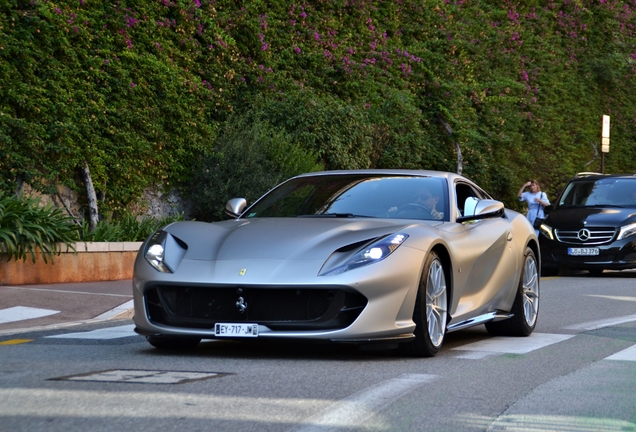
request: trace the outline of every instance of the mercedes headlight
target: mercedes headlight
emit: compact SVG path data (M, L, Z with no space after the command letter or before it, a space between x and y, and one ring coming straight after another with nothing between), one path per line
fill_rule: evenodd
M621 227L618 234L617 240L619 240L630 236L636 234L636 223L632 223Z
M396 233L381 239L361 250L352 256L343 264L333 269L321 274L321 276L328 276L337 275L345 272L354 269L381 261L392 253L408 238L408 234Z
M550 240L554 240L554 238L552 232L552 227L549 226L545 224L541 224L539 230L540 234L542 234L549 238Z

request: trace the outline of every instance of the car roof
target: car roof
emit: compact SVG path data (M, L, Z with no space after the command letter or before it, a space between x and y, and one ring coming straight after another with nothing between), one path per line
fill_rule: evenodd
M632 179L636 179L636 174L607 174L592 172L579 172L569 180L574 181L581 179L589 179L596 180L606 178L619 178Z
M385 175L428 176L432 177L445 178L451 181L458 179L464 180L475 183L463 176L455 173L449 172L430 170L419 170L397 169L358 169L356 170L331 170L312 172L299 175L295 177L330 175L363 174L369 174L373 175L378 174Z

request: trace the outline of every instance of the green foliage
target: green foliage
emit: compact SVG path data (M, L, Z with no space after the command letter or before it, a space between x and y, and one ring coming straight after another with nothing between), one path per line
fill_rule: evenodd
M252 202L284 179L300 173L322 170L322 166L316 162L316 157L310 152L304 150L295 143L290 135L265 123L253 120L251 112L241 116L236 116L230 119L221 132L214 152L202 158L194 169L189 191L194 215L198 220L210 221L223 219L223 210L227 201L232 198L243 197Z
M455 144L462 148L463 172L512 207L519 206L515 191L529 178L537 178L552 198L571 175L580 170L600 170L600 157L594 158L594 146L599 147L602 114L611 115L611 153L605 157L605 172L630 172L636 163L636 45L636 17L634 3L617 0L598 1L542 2L325 0L320 2L211 0L132 2L37 1L15 0L0 4L0 164L0 190L13 194L20 178L44 193L62 184L84 191L77 168L87 160L99 195L103 215L117 219L125 215L148 185L184 187L198 201L197 216L205 220L217 218L226 199L237 195L253 199L287 174L316 169L316 162L326 169L381 167L456 170Z
M118 221L100 221L95 229L90 232L87 221L83 221L80 226L60 209L54 208L52 204L41 206L39 198L9 197L0 194L0 254L4 254L7 260L26 260L29 256L34 263L39 251L45 263L54 260L54 256L67 251L74 251L74 243L78 241L93 242L126 241L143 241L159 228L175 221L184 220L183 214L159 219L148 217L138 218L128 213ZM59 247L60 243L66 247Z
M58 255L63 251L58 248L58 243L65 244L67 250L72 249L77 235L77 227L73 220L59 209L55 208L51 205L41 206L39 198L24 198L6 197L0 194L0 251L3 251L7 259L26 260L29 255L34 263L39 250L45 263L50 259L52 263L54 255Z
M149 217L140 218L128 213L116 221L100 221L95 228L91 231L87 221L83 220L79 230L79 241L90 242L132 242L145 241L153 232L162 227L176 221L184 220L183 213L172 217L157 218Z

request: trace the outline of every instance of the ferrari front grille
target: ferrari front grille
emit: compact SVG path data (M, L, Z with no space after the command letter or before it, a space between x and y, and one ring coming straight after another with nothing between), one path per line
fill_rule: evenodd
M145 293L150 319L157 323L181 327L212 328L216 322L246 322L263 324L273 329L311 329L342 328L351 324L366 305L367 299L357 292L351 292L336 288L265 288L159 285Z

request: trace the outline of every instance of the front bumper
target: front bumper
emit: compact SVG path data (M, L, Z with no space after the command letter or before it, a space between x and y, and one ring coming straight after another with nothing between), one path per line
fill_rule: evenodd
M133 282L133 292L135 308L134 322L138 333L145 335L194 337L204 339L215 339L214 327L216 323L247 323L258 324L259 338L326 341L359 343L412 338L415 327L412 317L424 252L411 250L395 251L400 269L387 260L335 276L318 276L302 271L286 278L287 271L273 278L263 277L260 268L274 267L278 264L261 262L241 263L241 267L251 269L245 276L219 276L221 263L183 260L177 274L159 273L142 260L137 260ZM242 304L247 306L244 312L240 311Z
M540 237L541 257L541 264L543 268L580 270L620 270L636 268L636 236L631 236L627 238L603 244L569 244L560 242L557 240L551 240L542 233ZM599 249L599 254L591 256L574 256L568 254L568 249L574 247L593 247Z

